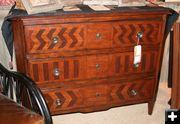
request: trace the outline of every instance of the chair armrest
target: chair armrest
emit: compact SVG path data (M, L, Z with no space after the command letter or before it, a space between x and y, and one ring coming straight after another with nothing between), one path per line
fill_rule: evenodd
M52 118L49 111L48 107L40 90L32 79L23 74L18 72L14 72L10 71L5 68L0 63L0 88L3 95L7 96L11 99L15 101L17 103L32 111L33 111L43 116L44 118L45 124L52 124Z
M0 95L0 124L44 124L44 120L43 117L36 113L26 108L25 107L18 104L7 97L1 94Z

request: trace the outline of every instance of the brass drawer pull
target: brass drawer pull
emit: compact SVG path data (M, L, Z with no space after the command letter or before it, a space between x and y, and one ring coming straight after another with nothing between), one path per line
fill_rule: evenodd
M101 66L99 66L101 65L97 63L96 66L96 70L99 70Z
M56 101L56 105L59 106L61 106L62 102L60 99L57 99Z
M53 44L57 44L59 41L58 37L54 37L53 36L52 41Z
M102 37L103 36L99 33L96 34L96 39L101 39Z
M59 76L60 74L60 70L57 68L56 67L53 71L54 76Z
M130 92L132 96L136 96L138 93L136 90L132 89Z

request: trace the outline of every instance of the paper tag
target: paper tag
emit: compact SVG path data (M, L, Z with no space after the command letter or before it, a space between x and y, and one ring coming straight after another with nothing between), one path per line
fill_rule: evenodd
M136 45L134 48L134 64L137 64L141 62L142 50L142 46L140 45Z

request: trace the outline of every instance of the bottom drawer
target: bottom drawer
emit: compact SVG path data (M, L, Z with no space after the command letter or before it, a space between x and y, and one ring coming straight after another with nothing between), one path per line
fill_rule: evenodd
M125 104L137 103L139 101L147 100L151 98L152 97L154 82L153 78L148 80L140 80L129 82L113 82L115 83L109 82L105 82L102 84L87 86L76 87L64 88L51 89L43 92L44 95L49 107L52 114L58 114L74 112L89 112L99 110L107 109L114 106L119 106Z

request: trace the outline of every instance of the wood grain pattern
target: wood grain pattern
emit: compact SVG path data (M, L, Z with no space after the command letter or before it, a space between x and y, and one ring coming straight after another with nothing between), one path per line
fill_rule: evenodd
M133 9L129 8L129 10L104 12L90 12L70 13L72 12L48 15L41 15L21 17L16 17L12 19L13 29L18 70L30 76L36 83L42 91L48 104L52 115L75 112L89 112L102 110L106 110L112 107L140 103L148 103L148 111L151 115L155 101L157 92L158 82L163 51L164 42L163 38L164 34L167 14L170 12L165 9L147 8L145 9L141 8L136 13ZM134 67L134 46L137 45L137 32L142 32L143 36L140 40L139 44L142 45L142 56L141 61L138 67Z
M125 82L117 83L119 82L106 84L101 84L93 86L84 86L77 88L71 88L56 89L49 91L45 91L44 93L47 100L52 113L56 113L58 111L61 113L66 113L70 110L76 109L77 110L83 111L83 108L87 107L102 106L109 106L109 102L112 105L117 105L119 106L126 102L131 103L135 101L142 100L142 99L147 100L152 97L152 89L154 85L154 81L155 80L152 79L148 80L138 80L131 82ZM57 99L61 99L61 105L57 105L56 103ZM134 89L137 93L138 94L134 95L130 92Z
M125 22L117 23L113 25L113 46L116 47L132 46L136 44L137 44L137 34L138 32L142 32L143 33L143 37L140 40L140 44L145 45L145 44L148 45L156 44L156 45L161 41L158 38L158 34L160 33L159 29L160 27L160 23L156 22L152 22L144 21L142 24L142 21L137 21L135 22Z
M26 38L27 46L27 52L30 53L41 53L56 52L62 49L63 50L75 50L82 49L84 46L84 40L85 26L77 24L72 25L66 24L62 25L53 25L39 26L35 26L27 27L25 31L26 31L27 39ZM58 40L57 43L53 43L53 38L55 38L55 36Z
M174 29L173 49L173 66L172 77L173 75L172 82L172 86L171 101L171 108L174 109L180 109L180 94L179 90L180 86L179 80L180 80L179 72L180 66L179 67L180 57L179 55L180 51L180 34L179 36L180 32L180 22L176 22L178 23L175 23L173 30Z

